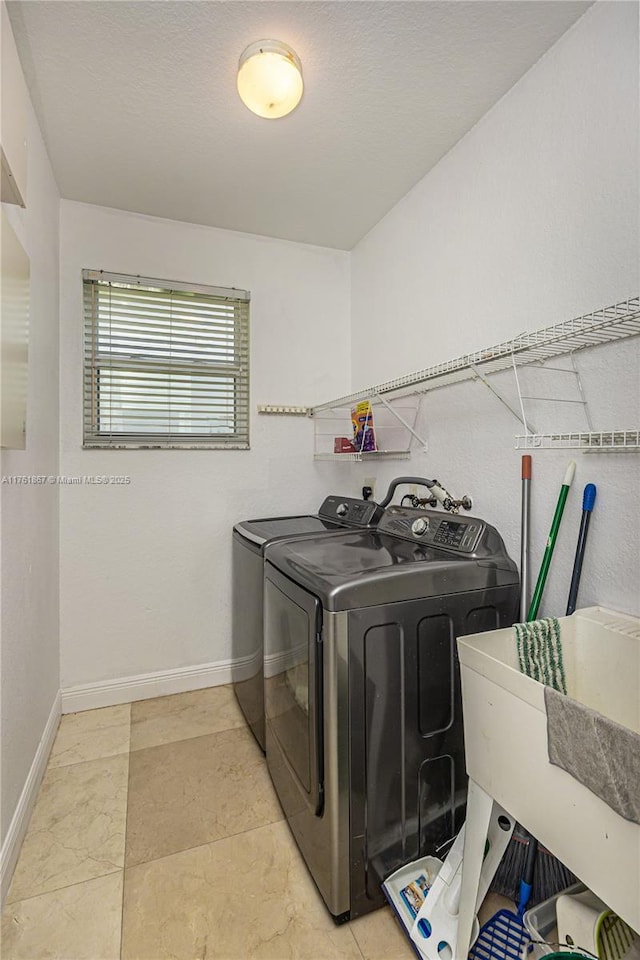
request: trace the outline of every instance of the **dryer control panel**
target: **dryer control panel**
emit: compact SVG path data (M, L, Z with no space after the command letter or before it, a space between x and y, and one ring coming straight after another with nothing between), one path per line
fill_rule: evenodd
M350 526L359 527L368 527L375 523L382 513L381 509L374 501L330 495L323 502L318 512L320 517Z
M477 518L454 516L435 511L392 506L387 509L378 526L378 533L391 535L405 539L468 554L474 554L487 524Z

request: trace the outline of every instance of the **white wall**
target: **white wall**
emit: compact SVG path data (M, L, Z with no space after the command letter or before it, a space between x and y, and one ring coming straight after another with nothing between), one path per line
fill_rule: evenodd
M2 530L2 620L1 649L2 671L2 836L3 845L59 689L58 622L58 493L57 486L3 483L0 487ZM58 475L58 227L59 195L35 116L28 104L28 184L25 209L5 206L15 231L30 259L30 330L26 449L1 451L1 476ZM3 869L7 849L3 846Z
M593 6L437 166L355 247L352 253L352 331L354 388L410 371L591 310L637 292L638 280L638 4L601 2Z
M230 659L230 569L232 524L240 519L315 509L328 488L328 471L312 461L312 433L308 420L255 415L257 403L309 404L346 390L349 382L349 257L341 252L63 201L61 207L61 475L129 475L129 486L61 486L61 682L64 687ZM82 271L85 267L221 286L234 286L251 290L251 451L82 451Z
M621 300L640 290L638 236L638 5L629 3L597 3L482 120L352 251L352 362L354 388L406 373ZM429 454L413 456L411 463L358 468L351 481L357 490L364 476L377 475L377 494L393 474L410 473L439 478L456 495L472 493L475 513L495 523L504 534L513 557L519 559L520 455L513 448L513 434L521 432L518 422L480 384L467 384L432 393L424 401L421 425L429 438ZM585 482L596 482L598 491L580 604L597 603L639 614L638 582L640 522L637 454L578 456L578 470L551 572L543 612L564 613ZM577 354L597 429L640 427L638 340ZM532 565L538 565L569 453L541 452L534 456ZM530 413L538 430L586 429L583 415L576 405L536 404ZM526 389L557 396L547 374L524 373ZM493 383L513 395L511 378L502 374Z

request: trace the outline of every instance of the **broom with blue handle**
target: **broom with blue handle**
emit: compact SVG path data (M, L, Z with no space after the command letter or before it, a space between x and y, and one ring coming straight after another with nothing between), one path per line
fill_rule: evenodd
M594 484L590 483L585 486L583 494L582 514L572 576L567 604L566 615L570 615L575 611L588 532L591 515L595 504L597 490Z

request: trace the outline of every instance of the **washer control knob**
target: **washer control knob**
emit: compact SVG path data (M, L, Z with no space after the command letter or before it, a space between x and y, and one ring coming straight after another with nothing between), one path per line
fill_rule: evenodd
M429 527L429 522L427 518L418 518L411 524L411 529L414 535L419 536L423 535L427 531Z
M348 512L348 504L344 502L339 504L336 508L336 514L340 517L344 517Z

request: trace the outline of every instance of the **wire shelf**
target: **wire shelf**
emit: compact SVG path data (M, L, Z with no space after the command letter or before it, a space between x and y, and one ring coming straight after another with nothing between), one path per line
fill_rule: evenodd
M532 434L516 436L516 449L536 450L547 449L575 449L587 452L625 452L640 451L640 431L617 430L611 431L553 434Z
M384 398L372 398L368 408L370 412L369 424L373 431L376 449L361 449L361 445L354 438L353 408L350 404L323 410L314 418L314 460L359 461L366 459L408 459L410 455L411 437L417 438L424 446L424 442L415 432L415 423L420 405L420 397L411 397L405 400L400 400L392 406ZM336 452L336 441L350 440L356 449Z
M319 461L343 461L358 462L371 459L409 459L411 454L409 450L400 450L396 451L386 450L376 450L378 451L335 453L318 453L314 454L314 460Z
M479 371L488 374L538 361L543 361L570 353L575 350L591 347L640 334L640 298L637 296L586 315L529 333L525 333L511 340L424 369L313 407L311 412L313 416L324 410L346 405L377 395L393 393L399 395L419 394L453 383L476 378Z

